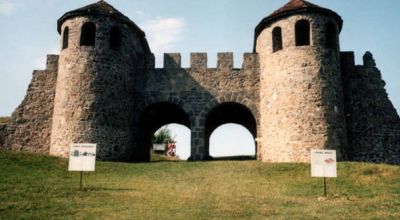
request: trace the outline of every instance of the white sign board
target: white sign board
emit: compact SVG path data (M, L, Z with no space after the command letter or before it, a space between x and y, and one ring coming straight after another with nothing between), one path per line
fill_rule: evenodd
M166 147L165 148L165 144L153 144L153 150L156 151L165 151Z
M69 171L95 171L96 151L96 144L85 144L81 143L83 144L71 144L70 148L69 159Z
M311 152L311 176L314 177L337 177L337 167L336 154L336 150L316 150L312 149Z

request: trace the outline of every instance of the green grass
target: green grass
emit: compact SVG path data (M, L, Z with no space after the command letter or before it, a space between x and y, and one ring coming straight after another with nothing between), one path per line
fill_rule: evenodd
M310 164L268 164L255 161L178 162L162 162L131 164L125 163L96 162L96 172L84 174L84 191L79 191L79 172L67 172L67 160L51 157L5 151L0 151L0 219L400 219L400 167L396 166L353 163L339 163L338 178L328 180L328 196L326 200L318 200L323 192L322 179L310 177Z
M159 162L176 161L176 162L181 160L178 159L180 158L174 157L170 157L163 154L155 153L156 152L151 152L150 156L150 160L154 162Z

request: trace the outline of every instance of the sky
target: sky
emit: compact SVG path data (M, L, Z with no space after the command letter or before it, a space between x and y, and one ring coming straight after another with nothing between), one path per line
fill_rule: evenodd
M145 31L148 40L151 48L156 57L156 65L162 68L162 57L164 52L181 52L183 67L189 67L190 52L208 52L208 67L215 67L217 52L234 52L235 67L241 67L243 52L252 52L254 33L254 29L260 20L285 4L288 0L158 0L107 0L113 6L127 16ZM96 2L95 0L0 0L0 116L9 116L23 99L32 76L33 69L45 69L46 54L58 54L60 47L60 37L57 31L56 20L66 12ZM386 83L386 89L396 109L400 112L400 81L398 76L400 68L400 37L400 0L310 0L315 4L328 8L338 13L345 22L340 37L341 51L355 51L356 64L362 64L362 56L367 51L371 51ZM237 138L233 143L242 143L239 141L247 140L247 144L241 144L240 148L246 153L252 148L252 138L247 136L247 130L237 125L228 125L216 132L218 137L210 144L214 146L219 141L228 145L226 141L232 141ZM171 126L187 140L188 136L176 126ZM221 147L220 152L231 153L235 150Z

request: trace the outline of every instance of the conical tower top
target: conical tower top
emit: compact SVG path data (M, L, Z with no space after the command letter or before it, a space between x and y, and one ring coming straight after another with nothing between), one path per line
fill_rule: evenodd
M289 2L263 19L257 26L255 30L256 38L262 31L265 27L277 20L290 16L294 14L307 13L317 13L331 16L337 19L339 26L339 33L341 30L343 22L340 16L335 12L331 10L317 5L304 0L290 0Z

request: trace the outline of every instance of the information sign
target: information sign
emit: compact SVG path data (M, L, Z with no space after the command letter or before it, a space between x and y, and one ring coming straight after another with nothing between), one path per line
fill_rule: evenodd
M337 167L336 154L336 150L318 150L312 149L311 152L311 176L314 177L337 177Z
M165 144L153 144L153 150L156 151L165 151L166 149Z
M69 171L95 171L96 152L97 144L79 143L77 144L71 144L70 148L69 159Z

